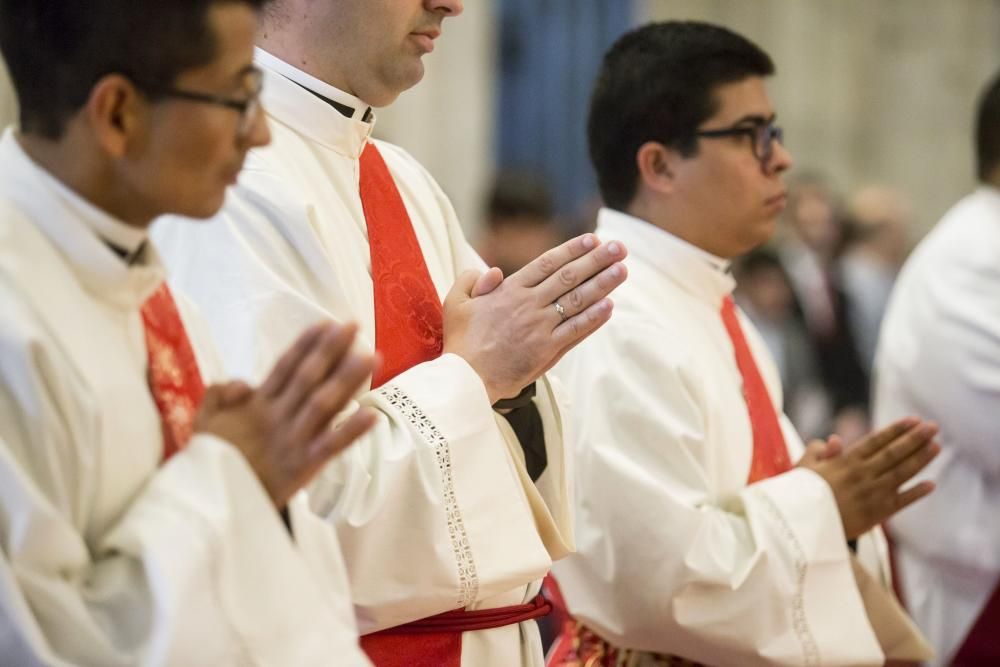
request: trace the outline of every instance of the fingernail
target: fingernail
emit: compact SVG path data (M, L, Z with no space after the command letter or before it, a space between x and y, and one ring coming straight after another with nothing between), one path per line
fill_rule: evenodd
M615 256L619 255L621 252L621 247L617 242L612 242L608 244L607 249L610 255Z
M611 276L615 278L620 278L623 273L623 268L619 265L614 265L610 271Z
M583 237L582 243L585 249L589 250L594 248L596 245L596 241L593 235L588 234Z

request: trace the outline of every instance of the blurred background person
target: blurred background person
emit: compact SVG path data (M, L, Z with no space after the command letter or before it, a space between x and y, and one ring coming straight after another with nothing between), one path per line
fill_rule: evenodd
M737 280L736 301L758 329L774 359L782 381L784 410L799 432L807 439L824 437L829 417L826 393L819 372L814 350L800 319L795 314L795 299L789 279L776 253L770 249L758 249L745 256L734 265L734 273Z
M838 264L845 296L851 307L848 316L848 324L864 370L870 376L881 322L885 312L892 287L909 249L909 231L911 224L911 212L908 200L902 192L884 185L869 185L858 190L851 199L848 208L845 248Z
M543 176L533 172L509 170L500 172L495 179L487 200L484 231L475 247L487 265L499 267L505 275L510 275L526 265L547 250L558 245L567 238L555 217L551 193Z
M875 422L885 424L900 415L917 413L939 423L942 452L925 473L938 486L927 502L901 513L891 521L902 593L916 621L938 649L935 665L1000 665L1000 523L995 519L1000 502L1000 417L1000 252L1000 76L995 76L985 89L978 107L975 137L980 185L953 207L914 252L902 270L885 319L876 357Z
M778 255L789 278L795 298L796 309L811 344L827 396L830 424L819 432L834 431L850 442L864 434L868 426L868 376L863 367L849 323L852 306L843 289L838 263L845 236L844 225L836 196L825 180L814 174L805 173L794 179L789 189L788 205L785 216L785 235L778 247Z

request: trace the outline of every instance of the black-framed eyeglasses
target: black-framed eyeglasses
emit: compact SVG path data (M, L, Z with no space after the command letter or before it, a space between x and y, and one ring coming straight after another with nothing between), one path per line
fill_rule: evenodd
M260 109L260 96L263 85L263 74L261 70L255 67L246 72L246 84L248 97L244 99L239 99L208 93L180 89L170 86L131 79L139 88L150 95L171 98L216 105L235 110L240 113L240 120L237 132L237 140L244 140L252 130Z
M773 156L775 141L783 144L783 129L773 123L758 123L753 125L738 125L731 127L718 129L700 130L695 132L695 136L702 138L719 138L745 135L751 137L753 154L762 165L766 165Z

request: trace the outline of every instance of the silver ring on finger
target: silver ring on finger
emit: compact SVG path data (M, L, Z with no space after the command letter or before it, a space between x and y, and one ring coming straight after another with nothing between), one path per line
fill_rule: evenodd
M560 318L560 322L565 322L568 318L564 307L557 301L552 303L556 311Z

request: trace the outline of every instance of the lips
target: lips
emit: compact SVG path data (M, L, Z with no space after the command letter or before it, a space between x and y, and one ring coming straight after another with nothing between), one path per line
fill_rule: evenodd
M424 52L429 53L434 50L434 41L440 34L440 30L436 29L426 29L428 30L416 31L409 34L419 45Z
M785 206L787 198L787 192L782 192L765 200L765 204L768 206L774 206L782 208Z

